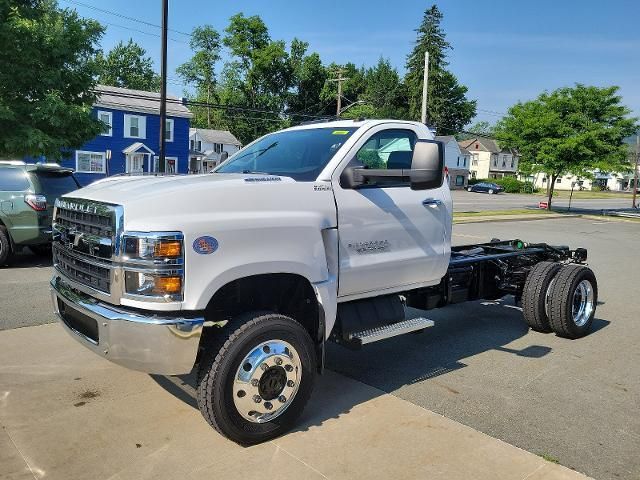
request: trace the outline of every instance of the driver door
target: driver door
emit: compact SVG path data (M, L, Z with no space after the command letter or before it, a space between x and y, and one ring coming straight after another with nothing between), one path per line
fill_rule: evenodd
M412 152L419 133L416 127L403 124L397 128L392 128L388 125L378 126L356 144L347 157L353 159L336 170L333 182L338 214L339 252L340 273L339 278L339 297L356 298L430 285L438 283L446 271L448 264L449 251L451 199L446 185L430 190L411 190L409 183L388 183L364 186L356 189L343 188L340 184L339 175L347 165L362 164L370 168L395 169L410 169Z

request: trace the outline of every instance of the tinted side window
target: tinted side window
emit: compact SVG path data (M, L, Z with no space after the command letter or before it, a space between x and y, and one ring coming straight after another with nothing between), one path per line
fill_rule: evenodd
M31 186L27 178L26 173L23 169L17 168L8 168L0 167L0 191L20 191L29 190Z
M410 169L411 165L412 152L416 141L416 135L413 131L396 129L398 130L387 130L376 133L362 146L355 157L366 166L372 169Z

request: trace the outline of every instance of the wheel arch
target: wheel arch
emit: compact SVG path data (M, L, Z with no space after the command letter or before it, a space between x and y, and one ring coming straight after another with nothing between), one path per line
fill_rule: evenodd
M279 272L277 273L261 273L234 278L218 288L208 301L205 310L205 323L200 342L200 352L205 348L211 335L215 335L219 327L224 328L229 320L249 311L268 311L289 316L305 328L316 345L317 364L320 371L324 368L324 347L326 327L326 313L320 291L309 279L300 273Z

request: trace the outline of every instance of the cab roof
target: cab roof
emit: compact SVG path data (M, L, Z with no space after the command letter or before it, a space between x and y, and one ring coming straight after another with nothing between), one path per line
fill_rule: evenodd
M23 167L27 171L55 172L56 173L73 173L73 169L63 167L56 163L39 163L33 164L24 162L20 160L0 160L0 168L5 167Z

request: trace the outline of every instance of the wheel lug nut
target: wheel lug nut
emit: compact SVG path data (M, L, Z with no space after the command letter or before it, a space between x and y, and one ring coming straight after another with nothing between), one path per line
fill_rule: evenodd
M271 410L273 407L273 405L269 402L265 402L264 406L267 410Z
M295 385L294 381L290 380L287 381L287 386L290 387L294 387Z
M266 371L268 369L268 365L266 363L262 363L260 367L263 371Z
M286 401L286 397L284 395L280 395L278 399L281 403L285 403Z
M261 403L262 399L259 395L254 395L253 398L254 402L257 403Z
M251 381L251 385L255 387L257 387L259 385L259 381L256 379L252 379Z
M291 372L293 369L294 368L290 365L286 365L285 368L285 369L287 372Z
M276 358L275 361L276 365L281 365L283 362L281 358Z

